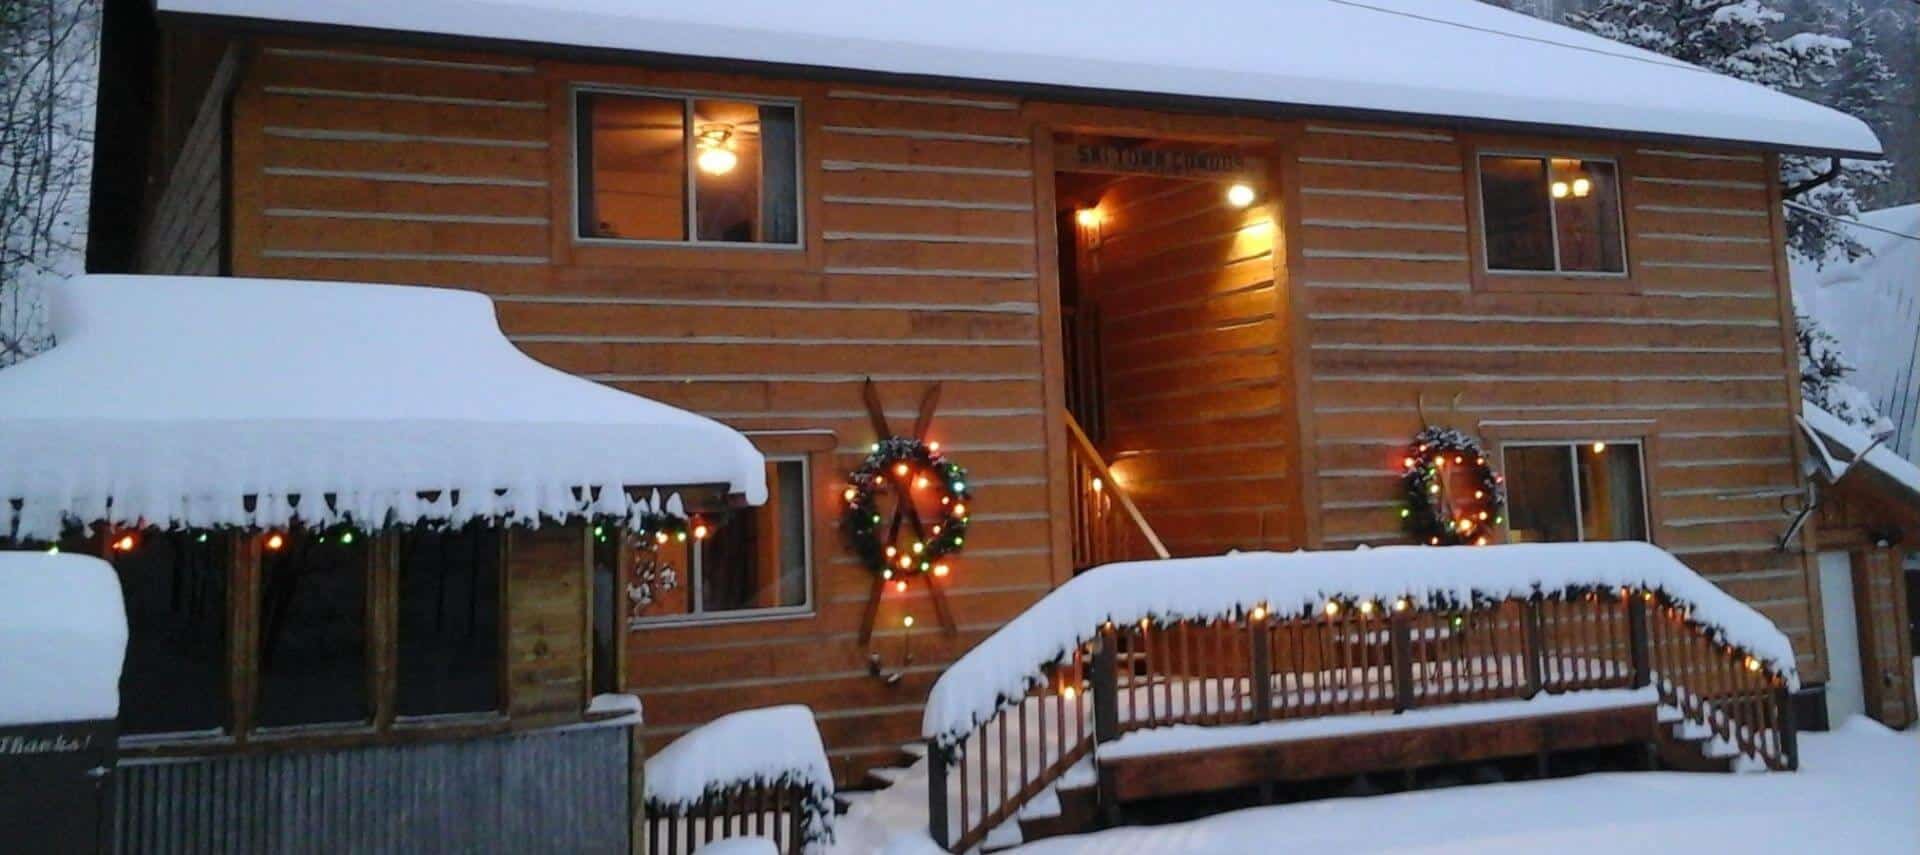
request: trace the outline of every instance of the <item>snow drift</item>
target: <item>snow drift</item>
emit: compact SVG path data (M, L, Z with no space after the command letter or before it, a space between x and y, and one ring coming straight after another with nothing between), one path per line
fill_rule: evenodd
M1627 587L1656 591L1691 610L1691 620L1723 642L1745 649L1797 686L1793 649L1788 638L1760 613L1727 594L1663 550L1642 542L1445 547L1396 546L1348 551L1232 553L1224 556L1123 563L1094 568L1054 590L950 666L931 689L923 720L922 735L946 743L955 742L995 713L1004 699L1021 698L1046 664L1093 637L1103 622L1170 621L1227 617L1263 603L1277 615L1313 614L1330 598L1388 601L1405 596L1418 607L1503 600L1582 589Z
M0 725L108 719L118 716L120 679L128 635L126 615L117 575L105 561L87 556L30 552L0 552Z
M296 516L312 524L351 519L363 525L495 517L528 523L587 512L624 515L630 511L622 487L722 484L757 504L766 498L762 457L745 437L717 422L545 367L518 351L501 333L489 299L480 294L424 287L193 277L85 276L62 284L52 294L55 349L0 373L0 500L18 500L15 537L52 539L69 520L198 527L284 525ZM595 489L600 502L588 506L580 491Z
M833 778L811 709L800 704L739 711L723 716L685 733L647 759L645 766L645 797L650 805L671 810L687 809L706 797L722 795L732 788L749 785L794 786L808 793L805 838L812 843L830 839L830 823L833 813Z

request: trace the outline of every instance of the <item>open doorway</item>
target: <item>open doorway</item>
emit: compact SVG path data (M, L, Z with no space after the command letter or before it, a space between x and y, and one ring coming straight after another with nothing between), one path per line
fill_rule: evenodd
M1276 287L1276 227L1266 162L1242 147L1104 137L1076 137L1057 140L1055 190L1068 409L1173 554L1202 554L1290 545L1285 517L1292 494L1284 449L1291 434L1290 383L1280 340L1281 299Z

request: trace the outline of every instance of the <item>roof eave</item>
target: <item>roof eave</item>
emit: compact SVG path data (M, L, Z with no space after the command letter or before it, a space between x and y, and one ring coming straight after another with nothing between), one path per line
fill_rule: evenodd
M694 71L749 73L785 78L910 85L1113 106L1162 109L1184 112L1279 118L1321 118L1419 125L1467 130L1702 145L1734 150L1873 160L1885 159L1885 152L1788 145L1712 137L1621 130L1613 128L1489 119L1476 117L1271 101L1223 98L1006 81L716 57L505 39L161 10L160 18L185 25L223 28L239 32L346 39L416 47L453 48L613 64L638 64Z

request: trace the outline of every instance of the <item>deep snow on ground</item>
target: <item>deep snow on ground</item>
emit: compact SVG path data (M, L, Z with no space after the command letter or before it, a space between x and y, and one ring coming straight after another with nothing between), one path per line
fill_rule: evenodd
M1394 795L1330 800L1244 810L1175 825L1121 828L1093 834L1041 841L1016 850L1024 855L1127 855L1131 853L1230 854L1278 850L1413 853L1584 853L1588 852L1781 853L1920 852L1920 729L1896 733L1864 718L1853 718L1831 733L1801 734L1802 768L1798 773L1716 774L1622 772L1544 781L1458 787Z

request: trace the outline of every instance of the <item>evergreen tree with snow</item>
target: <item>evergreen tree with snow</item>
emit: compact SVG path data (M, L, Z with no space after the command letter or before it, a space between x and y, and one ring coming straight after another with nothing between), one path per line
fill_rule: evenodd
M1844 37L1817 28L1833 17L1816 12L1796 15L1791 23L1775 0L1599 0L1589 11L1569 13L1569 22L1594 34L1662 54L1730 76L1780 90L1816 95L1830 84L1850 46ZM1786 213L1789 250L1818 264L1831 260L1853 260L1867 253L1866 247L1833 217L1856 217L1860 212L1859 194L1887 178L1887 166L1875 162L1845 161L1837 178L1801 193ZM1827 159L1788 155L1781 160L1782 184L1791 189L1811 183L1830 169ZM1871 66L1885 67L1876 59L1860 69L1862 86L1856 93L1865 102L1877 102L1884 94L1871 91Z
M1848 379L1858 369L1843 353L1839 340L1808 315L1796 315L1796 331L1800 352L1801 389L1804 400L1873 435L1887 432L1889 427L1869 394Z

